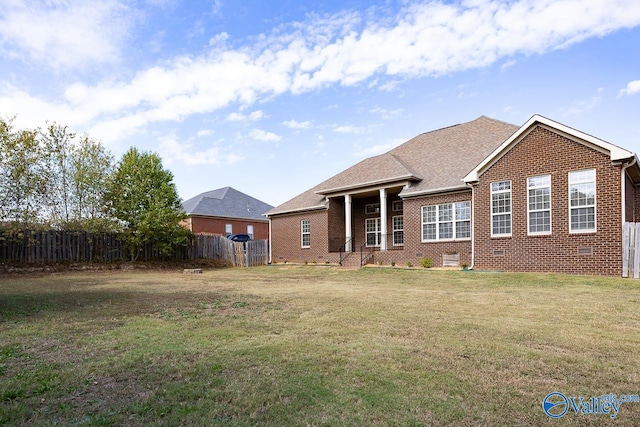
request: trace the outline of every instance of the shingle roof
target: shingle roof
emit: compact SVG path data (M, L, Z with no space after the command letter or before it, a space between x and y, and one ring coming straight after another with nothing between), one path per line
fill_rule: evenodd
M327 202L325 196L338 191L345 191L388 182L404 180L412 183L400 193L402 197L414 196L447 189L464 188L463 178L517 130L518 126L482 116L476 120L421 134L384 154L366 159L325 181L268 212L268 215L325 207Z
M225 187L200 194L182 203L183 208L188 216L196 215L220 217L248 219L257 220L265 220L263 214L274 207L230 187Z

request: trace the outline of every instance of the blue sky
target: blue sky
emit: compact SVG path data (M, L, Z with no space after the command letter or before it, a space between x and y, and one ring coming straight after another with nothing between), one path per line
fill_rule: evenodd
M131 145L161 154L164 166L172 171L181 197L185 200L204 191L230 186L271 204L279 204L362 159L386 151L420 133L487 116L519 125L537 113L640 154L640 3L636 0L474 0L464 1L254 0L233 1L128 0L58 0L34 1L0 0L0 115L15 118L18 127L39 127L52 120L102 141L118 159Z

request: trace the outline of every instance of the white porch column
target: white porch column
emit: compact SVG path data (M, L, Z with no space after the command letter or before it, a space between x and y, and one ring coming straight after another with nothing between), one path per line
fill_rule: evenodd
M347 242L345 248L345 252L352 252L352 240L351 242L352 237L351 233L352 229L352 203L351 196L348 194L344 196L345 204L345 242Z
M387 196L386 189L382 188L380 191L380 215L381 229L380 227L381 235L380 250L384 252L387 248Z

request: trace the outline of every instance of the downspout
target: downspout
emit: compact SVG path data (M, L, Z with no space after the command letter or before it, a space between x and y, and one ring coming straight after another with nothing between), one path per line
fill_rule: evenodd
M272 264L272 221L271 217L268 217L269 222L269 226L268 253L268 264Z
M633 160L627 164L623 164L621 171L621 218L623 225L626 220L626 170L637 162L637 157L634 156Z
M475 260L475 204L476 206L475 199L475 194L474 185L470 184L466 184L471 188L472 192L472 210L471 215L472 213L471 224L471 263L468 269L473 271Z

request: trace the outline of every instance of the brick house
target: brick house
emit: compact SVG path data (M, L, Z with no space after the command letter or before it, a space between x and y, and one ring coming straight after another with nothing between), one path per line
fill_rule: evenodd
M225 187L219 189L203 193L183 202L183 208L188 217L181 223L195 234L223 235L227 236L231 234L249 234L254 239L269 239L269 224L263 214L274 207L230 187Z
M429 257L435 266L458 265L483 270L558 272L579 274L620 275L622 270L622 222L635 220L640 214L640 170L634 153L536 114L520 127L486 117L419 135L384 154L366 159L266 213L270 221L273 261L341 262L348 265L360 265L361 261L418 265L420 258Z

